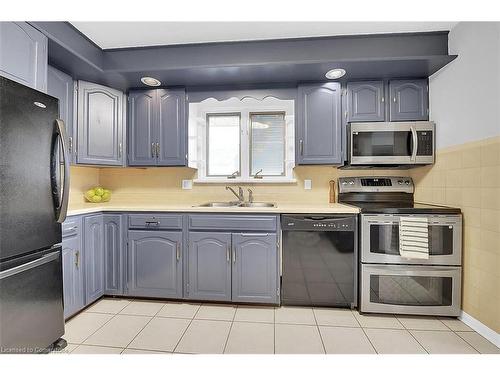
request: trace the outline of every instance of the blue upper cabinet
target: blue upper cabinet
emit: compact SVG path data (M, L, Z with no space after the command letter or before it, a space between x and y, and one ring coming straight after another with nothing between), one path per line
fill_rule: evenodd
M90 82L78 81L78 137L77 164L100 165L119 166L124 165L124 144L125 133L124 128L124 94L117 90Z
M158 125L158 140L159 144L158 151L158 160L157 164L160 166L185 166L187 163L186 149L187 139L185 106L186 96L184 89L167 90L162 89L157 91Z
M59 99L59 117L64 121L68 137L68 150L71 163L74 163L76 159L76 154L75 139L74 135L76 132L74 129L73 113L74 87L72 77L65 73L51 66L48 66L47 77L47 93Z
M384 81L365 81L363 82L349 82L347 85L347 122L369 122L384 121L385 117L384 102L385 102L384 93Z
M47 91L47 66L48 62L47 47L47 37L25 22L0 22L0 75L4 76L15 81L43 92Z
M298 91L296 138L296 144L297 164L340 164L342 160L341 147L341 88L339 83L333 82L319 84L307 84L299 86Z
M142 90L129 93L128 122L128 165L135 166L147 166L156 165L157 158L156 155L156 146L158 129L157 128L156 103L156 90Z
M419 80L393 80L389 82L390 102L390 121L413 121L428 120L429 115L428 106L428 83L427 79L421 79Z
M158 89L156 90L146 90L130 91L129 96L129 108L128 112L129 124L129 130L128 165L135 166L183 166L187 165L186 154L187 135L186 122L186 95L184 89Z

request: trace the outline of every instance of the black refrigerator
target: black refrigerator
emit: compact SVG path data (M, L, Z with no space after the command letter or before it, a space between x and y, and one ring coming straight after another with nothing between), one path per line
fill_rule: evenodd
M58 99L0 76L0 353L29 353L44 352L64 334L62 267L61 256L61 225L66 215L69 185L69 163L67 157L67 139L62 121L58 119Z

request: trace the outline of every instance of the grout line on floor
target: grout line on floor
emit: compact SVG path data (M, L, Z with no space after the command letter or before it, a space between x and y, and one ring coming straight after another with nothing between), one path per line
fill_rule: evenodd
M193 314L193 318L191 318L189 323L184 331L176 344L173 349L172 353L176 353L176 350L178 346L182 340L186 332L187 332L195 318L200 309L202 305L203 304L199 304L197 309L194 315Z
M143 327L132 339L125 347L125 348L129 348L128 347L135 339L149 324L152 320L153 320L154 316L152 318L151 316L149 320Z
M363 333L374 350L376 354L379 354L375 346L370 339L365 330L365 328L361 327L361 329Z
M452 331L453 333L468 345L474 349L472 350L475 350L478 354L482 354L479 351L466 340L456 333L457 332Z
M316 328L318 332L322 345L325 355L326 353L326 349L321 332L318 324L317 319L313 308L312 310L311 308L313 316L316 324Z
M427 354L430 354L424 346L412 333L411 331L407 329L406 331L410 334L411 338L412 336L413 338L423 349Z

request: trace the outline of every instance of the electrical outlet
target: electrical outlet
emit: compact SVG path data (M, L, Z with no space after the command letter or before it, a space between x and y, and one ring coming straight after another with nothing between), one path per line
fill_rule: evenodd
M193 181L191 180L182 180L182 189L187 190L191 190L193 186Z
M311 190L312 188L312 180L308 179L304 180L304 189L307 190Z

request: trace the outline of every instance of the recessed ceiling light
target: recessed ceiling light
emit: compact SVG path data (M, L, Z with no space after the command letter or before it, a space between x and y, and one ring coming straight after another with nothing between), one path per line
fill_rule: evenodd
M161 82L159 80L152 77L147 77L147 76L141 78L141 82L145 84L145 85L152 86L160 86L161 84Z
M347 71L341 68L336 68L330 70L325 74L326 78L331 79L337 79L345 75Z

